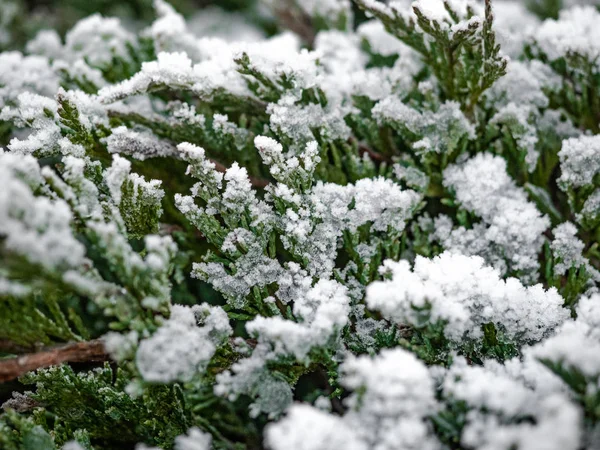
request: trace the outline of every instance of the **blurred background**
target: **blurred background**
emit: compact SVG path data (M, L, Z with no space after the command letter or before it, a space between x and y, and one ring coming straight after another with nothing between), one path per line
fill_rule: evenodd
M19 50L42 29L55 29L63 36L79 19L97 13L107 17L119 17L129 29L137 29L148 25L155 17L152 0L0 0L0 50ZM188 18L199 21L201 26L206 24L215 27L223 25L218 16L224 11L235 12L248 21L254 21L268 32L273 27L264 15L264 8L260 8L256 0L169 0L176 10Z
M0 0L0 50L20 50L42 29L55 29L63 36L78 20L93 14L98 13L106 17L119 17L130 30L140 29L149 24L155 17L153 0ZM168 0L170 4L190 21L190 29L201 34L208 32L213 35L225 34L234 27L238 35L240 31L239 27L262 31L267 34L274 34L277 30L276 21L266 3L286 5L300 0ZM542 18L557 17L559 9L577 4L591 4L600 5L600 0L496 0L503 1L525 2L530 9ZM354 7L355 25L365 20L364 14ZM234 12L234 21L231 15L225 17L224 11L229 13Z

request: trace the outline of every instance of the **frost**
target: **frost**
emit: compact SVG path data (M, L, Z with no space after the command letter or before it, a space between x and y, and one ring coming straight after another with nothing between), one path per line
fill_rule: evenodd
M17 156L0 152L0 177L3 181L3 187L0 191L0 235L3 235L2 246L6 251L24 258L32 264L41 266L46 271L61 274L70 269L75 269L84 264L85 248L75 237L71 230L72 214L67 204L61 200L53 200L47 197L35 197L29 185L19 177L19 173L24 174L26 180L33 181L40 176L31 172L36 162L29 156ZM35 184L40 183L36 179Z
M443 322L445 336L459 346L464 339L480 339L483 335L481 326L492 322L502 330L507 338L513 341L526 342L539 341L570 316L567 310L562 308L563 300L554 288L547 291L540 285L525 288L516 278L502 280L498 271L484 264L484 260L476 256L469 257L446 252L432 259L417 257L412 272L407 261L386 261L381 271L392 278L388 280L375 282L367 287L366 302L369 308L381 311L383 315L399 324L408 323L418 328L424 320L431 323Z
M576 267L585 266L587 262L582 255L585 245L576 235L577 229L571 222L566 222L556 227L553 231L554 239L551 244L551 248L555 257L559 258L559 262L555 264L554 269L556 275L564 275L572 267Z
M186 435L182 435L175 438L175 450L210 450L212 447L212 437L210 434L202 432L199 428L195 427L191 427L188 431Z
M140 342L136 355L136 364L141 374L146 381L167 383L175 381L189 381L196 374L204 369L213 355L218 345L232 332L226 319L221 318L225 314L219 307L209 307L201 305L190 307L175 305L171 311L171 317L149 338L144 339ZM198 327L198 314L207 315L201 319L204 326ZM219 317L211 320L212 315Z
M176 153L176 148L168 142L159 140L151 133L143 131L140 132L128 129L123 125L112 130L112 134L106 138L106 142L109 153L115 153L129 155L139 160L144 160L148 158L174 156Z
M28 92L48 97L52 97L58 89L59 85L59 79L51 68L47 58L40 56L25 56L19 52L4 52L0 54L0 110L8 105L14 105L21 94Z
M461 444L468 447L495 450L541 448L552 450L569 449L574 450L579 448L581 437L581 412L565 395L557 392L546 395L542 395L504 373L496 370L493 362L483 367L470 366L462 359L458 359L446 375L443 387L444 395L448 396L454 401L462 401L474 409L467 414L465 427L462 434ZM528 416L534 420L511 424L509 421Z
M48 29L39 31L33 39L27 43L26 49L29 54L32 54L42 56L53 59L60 58L63 49L60 35L54 30Z
M294 404L289 410L286 417L277 423L268 427L266 433L266 443L271 450L328 450L332 448L341 448L349 450L368 450L368 446L364 442L360 441L355 431L340 418L305 404Z
M597 174L600 173L600 136L582 136L577 138L572 138L564 140L559 155L560 159L561 175L558 180L562 188L573 187L579 187L591 184Z
M13 121L17 126L21 127L30 126L30 133L25 139L13 138L8 147L11 151L19 153L30 154L34 153L47 154L53 153L59 144L62 136L60 130L53 119L56 115L57 105L54 100L35 94L26 92L19 94L16 107L4 107L0 113L0 120Z
M136 41L134 36L122 27L119 20L115 18L104 18L98 14L96 14L80 21L66 34L65 41L65 50L71 59L81 59L85 58L92 66L101 67L110 63L114 57L119 57L123 59L130 59L129 51L127 45L135 45Z
M157 55L157 60L143 63L141 70L134 77L119 84L107 87L100 90L99 95L100 100L104 103L111 103L122 98L139 94L145 92L155 85L165 85L183 88L192 85L193 81L192 63L185 53L166 53L162 52Z
M360 24L357 30L358 35L369 43L372 52L385 56L396 54L400 55L400 58L408 58L410 57L415 58L414 54L411 54L412 50L396 38L387 32L380 21L372 20Z
M507 0L498 0L493 3L494 11L494 27L497 39L501 47L502 52L507 55L516 60L523 52L524 44L528 42L539 26L539 19L527 9L526 5L519 1ZM498 81L503 81L503 77ZM511 63L516 62L511 60Z
M325 345L335 331L340 330L347 322L349 310L349 299L346 294L346 288L333 281L320 280L315 286L295 299L293 310L296 317L302 320L301 324L291 321L276 317L272 318L257 317L246 325L247 331L252 335L258 335L260 340L272 343L276 353L285 353L292 354L299 360L305 359L311 348Z
M251 416L256 417L261 413L265 413L272 417L278 416L289 406L293 399L291 388L287 383L274 377L266 368L267 361L277 358L267 345L258 345L252 352L250 357L244 358L234 363L231 369L217 375L217 381L214 390L217 395L226 396L231 402L243 394L251 396L254 400L250 407Z
M548 99L543 90L544 86L552 84L552 75L548 72L547 68L537 61L526 63L518 61L512 61L508 64L506 75L498 80L486 93L486 97L492 101L496 107L502 107L511 103L530 107L534 106L540 108L545 108L548 104Z
M474 241L479 241L475 248L483 250L485 259L504 274L510 270L534 274L538 267L537 255L543 243L543 233L550 225L549 219L538 211L534 204L530 203L524 190L518 187L506 172L506 163L503 158L486 153L481 153L462 164L448 167L444 172L444 185L454 190L456 198L462 207L481 217L483 223L474 225L473 230L466 230L462 227L447 234L441 231L438 233L445 248L459 250L466 254L480 254L469 248Z
M350 134L350 129L344 121L344 110L332 109L327 109L317 104L311 104L304 106L295 104L296 98L292 96L283 96L278 103L268 104L267 111L270 115L270 128L278 133L286 136L294 142L306 143L314 140L315 136L312 130L319 129L328 139L335 140L345 140L349 138Z
M577 53L586 57L591 61L596 60L600 54L600 31L597 25L600 18L600 13L592 6L576 6L569 9L561 10L558 20L548 19L540 26L535 34L535 41L549 58L553 60L566 56L570 53Z
M179 1L185 16L163 0L153 0L156 19L147 25L93 14L68 29L43 30L39 17L20 17L36 5L18 0L0 0L0 47L21 50L0 52L0 143L0 239L0 339L31 350L99 338L114 365L77 369L71 380L68 366L26 374L21 381L38 383L34 392L16 396L6 406L40 398L33 417L26 411L0 414L0 436L22 445L30 421L51 414L50 424L40 423L57 448L110 444L123 438L109 436L119 418L130 423L125 445L135 447L135 440L175 450L265 447L270 449L435 450L450 448L489 450L579 450L599 443L600 317L598 227L600 216L600 148L597 105L600 15L593 0L493 0L493 16L481 0L262 0L206 5L194 12ZM70 398L54 395L66 382ZM47 24L67 19L49 14Z
M526 105L518 105L514 103L509 103L498 111L489 121L489 125L497 127L505 127L509 129L519 149L525 152L525 161L528 171L531 172L535 171L539 156L539 152L536 148L539 140L537 135L537 131L530 118L532 114L532 110Z
M274 450L285 449L321 449L338 448L391 450L396 448L411 449L438 449L440 445L429 433L429 428L424 419L428 414L433 413L437 407L435 399L433 381L424 365L410 353L400 349L384 350L374 358L368 356L352 357L346 360L341 367L341 384L355 392L346 401L349 411L341 417L328 414L306 405L296 404L290 408L287 417L267 428L266 435L267 445Z
M461 111L459 103L450 101L442 104L436 112L427 111L422 113L403 103L395 96L390 96L377 103L371 112L379 124L390 122L403 133L407 133L407 138L412 141L413 148L419 153L450 153L457 149L462 140L472 140L475 136L475 128L467 119Z
M403 190L396 184L390 180L381 178L359 180L355 185L348 185L344 187L329 183L316 185L312 193L312 199L315 205L315 211L317 216L333 226L342 229L354 230L365 223L372 222L373 230L386 231L389 227L400 232L404 229L405 222L410 216L420 197L416 192L407 190Z

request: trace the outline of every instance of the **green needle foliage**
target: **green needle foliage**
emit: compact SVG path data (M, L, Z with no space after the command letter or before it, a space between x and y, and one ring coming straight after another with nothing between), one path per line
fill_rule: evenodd
M598 448L600 430L600 10L586 1L376 0L177 2L46 2L48 22L41 24L37 3L0 0L0 439L0 450L209 450L397 449L574 450Z

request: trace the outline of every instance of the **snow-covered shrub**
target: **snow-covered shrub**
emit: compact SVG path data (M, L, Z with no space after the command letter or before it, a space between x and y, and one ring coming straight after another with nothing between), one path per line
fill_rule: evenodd
M152 15L127 13L131 3L142 9L147 1L123 2L122 17L103 15L110 2L63 30L62 9L48 16L61 18L40 30L33 7L17 0L0 0L0 149L0 384L0 449L155 449L390 450L394 449L571 450L600 448L600 14L590 1L426 0L283 0L231 1L196 10L187 2L153 1Z

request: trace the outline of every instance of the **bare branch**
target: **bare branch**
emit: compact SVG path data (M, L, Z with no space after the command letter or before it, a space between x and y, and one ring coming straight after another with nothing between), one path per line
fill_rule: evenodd
M0 360L0 382L6 382L17 378L27 372L42 368L58 365L67 362L100 362L109 360L109 357L105 350L102 340L91 340L93 341L69 343L45 349L39 352L26 354L11 358Z

